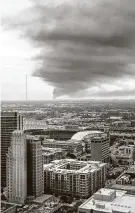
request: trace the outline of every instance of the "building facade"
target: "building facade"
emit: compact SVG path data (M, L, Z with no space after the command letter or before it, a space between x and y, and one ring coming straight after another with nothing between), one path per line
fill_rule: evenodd
M106 177L106 164L104 163L93 161L86 162L82 161L75 160L69 159L66 159L62 160L57 160L47 165L44 165L44 175L45 191L49 190L53 193L60 195L60 194L73 196L74 197L78 197L87 198L100 188L105 185Z
M33 196L37 197L43 194L44 192L44 178L43 165L42 150L41 141L39 141L36 137L32 136L27 136L27 196Z
M105 134L101 136L102 137L96 136L91 138L91 160L100 161L107 163L109 163L110 159L110 149L109 151L110 142L108 134Z
M7 158L7 179L8 195L8 199L10 202L23 204L27 196L27 154L26 137L22 130L15 130L12 135L12 138L11 145L8 151Z
M22 130L23 128L23 118L19 113L15 112L1 112L1 186L4 187L6 186L6 156L8 152L8 148L10 147L12 132L15 130Z

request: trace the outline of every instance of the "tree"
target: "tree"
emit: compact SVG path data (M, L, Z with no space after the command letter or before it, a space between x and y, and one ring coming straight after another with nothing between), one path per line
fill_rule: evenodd
M68 152L66 156L67 157L71 158L72 159L76 159L76 156L73 154Z
M42 136L40 136L39 139L41 141L41 145L43 145L44 137Z

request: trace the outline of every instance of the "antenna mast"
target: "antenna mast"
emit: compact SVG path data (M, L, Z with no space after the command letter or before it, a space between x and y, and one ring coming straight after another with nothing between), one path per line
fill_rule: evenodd
M27 73L26 75L26 104L27 102Z

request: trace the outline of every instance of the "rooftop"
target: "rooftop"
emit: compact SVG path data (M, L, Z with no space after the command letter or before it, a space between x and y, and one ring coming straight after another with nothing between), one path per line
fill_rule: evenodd
M74 140L82 140L87 136L93 137L94 136L99 136L104 134L104 132L98 131L81 131L83 132L78 132L73 135L71 139Z
M135 211L135 197L134 195L130 195L126 194L126 191L109 189L105 188L103 189L101 189L97 192L90 198L83 203L79 208L80 210L83 209L88 209L88 210L92 209L96 211L99 211L104 213L106 212L111 213L114 211L120 212L122 213L126 212L127 213L134 213ZM98 199L97 200L95 194L99 195ZM111 199L108 199L109 198Z
M32 201L35 203L41 203L42 204L43 203L52 197L54 195L46 194L41 195L43 196L38 197Z
M16 208L17 205L14 203L10 203L5 201L1 201L1 211L2 213L6 213L8 211L9 213L9 210L12 211L12 209Z
M72 173L77 174L82 173L80 174L85 174L89 172L93 172L101 168L101 167L106 165L106 164L99 161L87 161L87 162L71 159L60 159L62 160L57 160L53 161L49 164L44 164L44 172L45 170L49 171L53 171L55 173L60 173L65 174ZM71 167L70 169L70 166L67 170L67 165L70 165Z

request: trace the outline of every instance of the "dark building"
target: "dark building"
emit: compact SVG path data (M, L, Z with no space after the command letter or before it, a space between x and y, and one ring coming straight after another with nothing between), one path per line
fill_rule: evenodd
M12 133L15 130L22 130L23 128L23 117L17 112L1 112L1 185L2 187L6 186L6 161L8 150L8 149L10 146L11 139Z
M41 141L40 141L33 136L28 136L27 134L27 196L33 196L37 197L43 194L44 192L44 178L43 163L42 150Z

